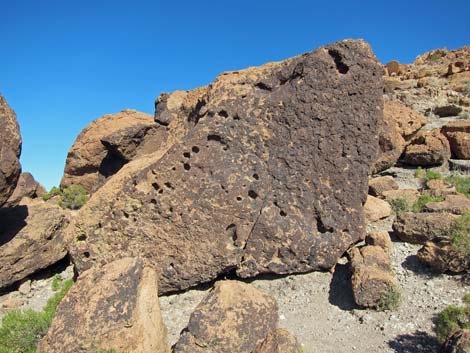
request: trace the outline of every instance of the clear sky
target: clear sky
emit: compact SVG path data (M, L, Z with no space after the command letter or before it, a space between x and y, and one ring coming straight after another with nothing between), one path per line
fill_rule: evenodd
M283 59L312 50L318 46L346 38L364 38L370 43L379 59L385 63L395 58L404 63L412 62L416 56L430 50L443 47L451 49L470 44L470 0L325 1L301 0L174 1L66 0L0 0L0 90L17 114L23 139L22 165L24 171L29 171L48 188L60 182L67 152L79 132L90 122L101 115L131 108L153 114L154 100L161 92L194 88L211 82L219 73Z

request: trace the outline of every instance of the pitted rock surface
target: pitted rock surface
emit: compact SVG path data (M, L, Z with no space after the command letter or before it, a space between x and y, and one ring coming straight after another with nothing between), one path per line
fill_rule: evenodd
M382 118L382 71L366 42L348 40L324 47L312 52L280 62L222 74L208 87L189 92L176 92L157 101L157 122L161 116L161 126L179 130L152 155L131 162L108 181L80 211L70 231L70 251L78 270L82 271L96 263L105 263L122 256L142 255L160 272L160 292L183 289L213 279L220 274L235 270L240 277L248 277L263 273L292 273L331 268L350 245L363 238L364 230L363 204L367 194L367 174L376 157L378 146L377 126Z
M132 147L136 142L140 143L139 133L134 130L137 127L144 130L142 134L155 125L153 118L151 115L131 110L124 110L118 113L105 115L95 120L86 127L78 136L68 153L63 176L61 182L61 187L64 188L73 185L81 185L89 192L93 192L101 186L106 180L110 176L116 173L128 160L121 158L113 152L119 149L123 151L136 149ZM108 137L115 145L120 142L120 149L116 146L111 146L109 151L106 146L101 140ZM131 146L123 146L126 143Z
M113 350L120 352L137 353L153 352L158 353L169 353L169 347L167 342L166 331L161 315L157 294L158 290L158 281L156 272L152 269L145 266L143 260L136 258L124 258L101 267L96 267L82 274L67 294L60 304L47 335L43 338L38 347L38 352L57 353L86 353Z
M32 200L25 197L16 207L0 209L0 288L6 287L22 279L63 259L67 253L64 235L65 229L70 220L69 212L62 209L58 206L47 203L41 200Z
M19 204L19 203L23 197L27 197L31 199L41 197L46 191L44 187L38 182L34 178L30 173L26 172L20 174L16 187L14 191L5 204L4 207L12 207Z
M16 119L16 115L7 103L3 96L0 95L0 206L5 203L13 192L21 172L21 166L19 160L22 144L21 137L18 124Z
M191 316L187 327L183 332L179 340L174 346L173 353L221 353L225 352L238 353L251 353L264 341L269 332L277 327L278 313L277 303L274 299L248 284L235 281L219 281L198 306Z

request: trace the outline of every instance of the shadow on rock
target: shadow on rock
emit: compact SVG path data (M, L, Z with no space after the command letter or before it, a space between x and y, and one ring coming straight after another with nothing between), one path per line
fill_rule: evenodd
M440 275L438 272L435 272L419 261L417 255L409 255L405 260L402 264L401 264L404 269L411 271L417 275L425 278L429 278L430 279Z
M388 342L389 347L393 349L397 353L434 353L438 351L440 345L436 337L432 336L426 332L422 331L416 331L411 334L407 334L399 335L392 340Z
M0 246L2 246L8 242L16 236L26 225L26 219L29 215L27 206L17 206L10 208L5 208L0 210Z
M359 308L354 301L351 283L351 276L350 271L348 265L343 265L337 264L330 283L329 300L331 304L336 306L343 310L350 310Z

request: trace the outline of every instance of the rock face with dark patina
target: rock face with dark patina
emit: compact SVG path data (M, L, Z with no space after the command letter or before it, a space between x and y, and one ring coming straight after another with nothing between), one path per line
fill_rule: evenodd
M156 272L150 268L146 267L142 259L136 258L124 258L103 266L91 269L79 277L78 281L74 284L60 304L47 334L41 341L37 351L47 353L83 353L106 352L148 353L169 353L170 349L167 342L166 329L162 319L157 295L158 279Z
M19 160L22 143L19 128L14 111L10 108L3 96L0 95L0 206L4 204L13 192L21 172L21 166Z
M345 40L284 61L222 74L209 86L188 92L166 95L157 101L156 120L162 129L179 132L172 134L150 155L131 161L106 182L79 213L69 230L70 252L79 272L96 263L106 263L123 256L139 255L145 257L160 273L160 292L166 292L186 288L212 279L223 273L235 270L240 277L248 277L263 273L292 273L331 268L348 247L362 238L365 233L362 206L366 199L368 171L376 158L378 147L377 127L382 118L382 70L368 45L364 41Z

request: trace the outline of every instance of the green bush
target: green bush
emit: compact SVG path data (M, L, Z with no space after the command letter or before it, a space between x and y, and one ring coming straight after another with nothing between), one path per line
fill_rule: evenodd
M451 235L452 245L455 250L461 253L466 254L470 254L470 213L466 213L459 217L457 219L452 230Z
M431 180L442 179L442 175L438 171L422 169L421 167L418 167L415 172L414 175L416 178L423 179L427 181Z
M53 297L49 299L43 311L39 312L32 310L14 310L9 312L4 316L0 330L0 353L35 353L37 344L43 336L45 336L51 323L59 303L73 284L73 280L70 279L63 282L60 290L55 293Z
M55 196L61 195L62 193L61 189L59 187L53 186L50 190L50 191L46 193L42 196L44 201L48 201L50 199Z
M444 201L444 197L436 197L429 195L421 195L418 199L412 206L412 212L419 213L417 212L422 212L425 205L429 202L440 202Z
M459 329L463 329L470 328L470 295L468 294L463 297L464 306L457 306L451 305L447 307L441 312L437 315L435 331L440 342L444 342L448 335L455 331Z
M470 197L470 178L461 176L454 175L445 178L445 181L454 186L455 186L457 192L461 193L468 197Z
M395 214L399 215L405 212L409 211L410 206L407 199L403 198L395 198L397 199L392 199L390 202L391 207Z
M402 298L401 290L396 286L392 286L380 299L380 300L378 304L378 309L383 311L386 310L393 310L398 308L401 302L401 296Z
M63 190L59 204L61 207L76 210L82 207L88 200L88 196L86 190L80 185L71 185L71 186Z

